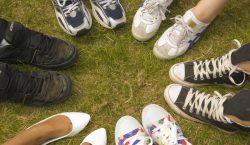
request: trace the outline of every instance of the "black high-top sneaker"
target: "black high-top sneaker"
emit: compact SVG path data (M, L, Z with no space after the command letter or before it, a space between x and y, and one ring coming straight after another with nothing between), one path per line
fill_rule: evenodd
M7 22L6 20L0 19L0 25L1 29L2 37L0 37L0 60L5 62L20 63L24 63L33 65L37 66L41 68L50 69L59 69L66 68L72 66L76 62L77 56L77 52L75 47L68 43L62 40L53 37L47 36L41 33L33 31L25 27L21 24L17 22Z
M0 76L0 80L5 80L4 84L0 86L1 99L6 100L14 100L14 101L29 105L37 105L35 106L48 105L53 104L65 101L69 98L71 94L71 90L72 86L70 78L63 74L58 72L49 71L35 72L23 72L13 69L9 65L1 63L0 66L1 73Z
M237 49L233 49L228 53L221 57L215 58L213 58L209 60L199 61L187 62L176 64L172 66L169 72L170 78L175 82L189 87L207 85L212 84L216 84L230 86L240 86L244 85L248 78L248 76L244 73L240 69L236 63L236 65L232 63L232 54L237 51Z
M201 123L210 124L222 130L227 132L246 131L250 131L250 128L245 127L231 120L229 115L230 114L235 115L231 111L227 111L228 107L225 104L228 102L232 102L234 98L239 98L232 94L228 94L223 96L217 92L212 95L201 92L192 88L184 87L178 84L173 84L168 86L165 90L164 95L166 101L171 108L180 115L184 117L193 121L199 122ZM249 113L243 117L249 119ZM236 107L238 103L234 102L235 104L233 108L237 108ZM229 106L232 106L232 103L229 103ZM243 102L245 100L239 99ZM247 103L250 105L250 102ZM229 114L227 112L231 112Z

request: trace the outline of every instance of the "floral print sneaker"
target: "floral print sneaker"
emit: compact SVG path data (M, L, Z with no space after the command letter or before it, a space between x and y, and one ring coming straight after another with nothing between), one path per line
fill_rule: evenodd
M155 144L160 145L192 145L188 141L184 136L180 127L173 117L166 111L161 107L157 105L153 104L151 104L144 108L144 109L142 113L142 119L143 125L146 130L148 133L152 138Z
M117 122L115 132L116 145L153 145L153 140L148 136L147 135L140 123L134 118L130 116L124 116Z

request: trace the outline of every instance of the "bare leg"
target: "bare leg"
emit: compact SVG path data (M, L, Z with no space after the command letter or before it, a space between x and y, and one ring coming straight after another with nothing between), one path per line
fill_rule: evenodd
M198 19L203 22L205 23L209 23L213 21L217 15L218 15L225 5L228 0L201 0L192 10L192 11L197 18Z
M28 145L26 144L33 145L39 145L45 142L50 139L55 138L68 134L72 129L72 125L70 120L66 117L62 115L51 118L43 123L36 125L29 129L23 131L16 135L16 136L5 143L2 145Z

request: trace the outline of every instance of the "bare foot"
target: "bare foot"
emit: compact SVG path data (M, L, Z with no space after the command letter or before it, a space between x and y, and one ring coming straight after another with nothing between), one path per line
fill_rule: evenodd
M72 124L68 117L67 117L63 115L58 115L44 122L34 126L30 128L23 131L2 145L28 145L26 144L33 145L39 145L47 141L48 140L66 135L71 132L72 128Z

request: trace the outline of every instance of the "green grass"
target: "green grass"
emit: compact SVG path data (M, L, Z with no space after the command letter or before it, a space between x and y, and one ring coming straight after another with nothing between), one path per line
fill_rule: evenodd
M165 102L163 96L163 92L166 86L172 83L168 76L168 71L171 66L176 63L189 60L202 59L220 56L232 49L231 42L235 37L243 43L250 42L250 25L249 0L230 0L227 6L214 22L208 29L194 48L183 56L173 60L163 61L156 59L151 52L155 42L167 28L173 24L173 21L168 20L163 23L158 33L151 41L143 43L136 41L131 34L131 25L133 17L142 0L121 0L126 11L128 22L125 27L117 30L108 30L100 26L95 20L91 31L84 36L75 38L67 35L62 31L57 22L52 5L51 0L0 0L0 16L8 20L15 21L19 21L29 28L69 41L77 47L80 53L80 57L78 63L73 67L65 71L72 79L74 84L73 95L68 101L62 104L48 107L37 108L11 103L0 103L0 143L4 142L8 139L12 137L18 132L43 119L54 114L66 111L76 111L90 113L93 118L85 130L75 137L64 140L54 143L60 145L65 144L79 144L85 136L95 129L102 127L106 128L108 132L108 145L114 145L114 130L117 120L124 115L130 115L140 120L143 107L151 103L159 104L169 111L177 120L181 126L187 138L194 144L205 145L203 144L214 145L250 145L250 135L244 133L228 134L210 126L199 124L185 119L175 114ZM175 0L173 4L170 8L171 12L168 16L168 18L183 14L186 10L194 6L199 0ZM240 89L231 89L223 87L212 86L202 88L207 92L211 92L216 89L223 93L231 92L238 92ZM29 66L19 66L17 67L27 70L30 68L40 70ZM85 2L90 9L89 1L85 1ZM250 88L248 84L244 89Z

